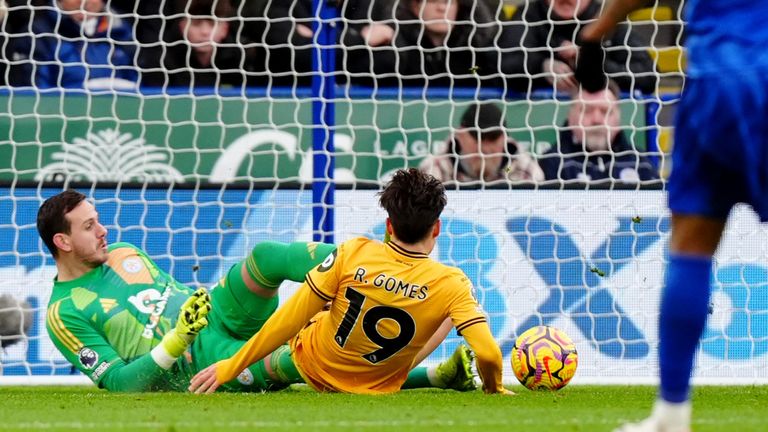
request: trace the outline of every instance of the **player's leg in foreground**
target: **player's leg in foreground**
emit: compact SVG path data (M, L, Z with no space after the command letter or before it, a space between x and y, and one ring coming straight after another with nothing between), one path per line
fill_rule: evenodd
M416 367L410 372L406 381L401 388L406 389L430 387L463 391L469 391L477 389L474 379L472 368L473 354L467 346L460 344L448 359L434 367Z
M472 368L473 354L463 343L457 347L451 357L434 367L417 367L425 359L442 343L453 328L452 320L447 317L414 359L413 367L401 389L408 389L432 387L446 389L452 389L460 391L476 390Z
M463 344L457 347L452 356L436 366L426 367L416 367L412 369L401 389L428 388L451 389L461 391L470 391L476 389L472 368L472 355L470 350ZM271 382L288 384L302 382L300 374L292 359L290 351L287 346L283 346L265 358L263 369Z
M227 274L211 292L213 309L209 317L209 328L202 333L193 347L193 358L196 370L200 370L218 361L234 355L251 336L257 332L278 307L278 287L286 280L301 282L308 271L322 262L337 247L331 244L294 242L296 243L262 242L254 247L248 257L231 267ZM238 379L224 385L225 389L232 391L254 391L284 387L289 383L304 382L290 359L289 348L285 346L243 372Z
M712 84L690 80L679 104L673 153L674 169L668 183L668 202L672 215L671 224L669 261L666 268L665 283L661 296L659 320L659 351L660 381L659 393L650 417L641 423L625 425L619 431L689 432L691 421L690 382L698 343L705 326L708 310L713 256L719 242L728 214L738 198L738 176L722 166L718 158L712 155L700 131L706 130L707 116L714 108L706 98L717 98L714 93L701 93ZM706 136L708 140L719 141L716 134Z
M752 84L761 84L758 88L768 88L764 74L754 71L746 71L736 80L726 76L712 76L687 80L686 88L679 104L673 153L673 171L668 184L668 197L672 218L669 261L666 272L665 288L662 293L659 320L659 345L660 389L651 417L642 423L624 426L620 431L686 432L690 430L691 420L690 381L699 340L704 330L708 313L713 257L721 238L728 215L735 203L748 203L756 210L762 221L768 220L768 203L765 199L768 189L765 175L768 128L763 119L768 108L762 91L756 91ZM729 143L728 157L723 157L722 143Z
M703 332L708 312L712 258L722 233L725 223L724 219L673 214L669 262L666 272L666 285L662 294L659 327L659 348L660 382L659 394L650 417L640 423L624 425L619 431L626 432L686 432L690 430L691 419L690 382L695 354L700 336Z

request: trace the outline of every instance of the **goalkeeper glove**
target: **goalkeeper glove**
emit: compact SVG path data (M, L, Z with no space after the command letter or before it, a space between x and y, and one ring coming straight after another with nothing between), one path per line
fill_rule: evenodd
M153 357L159 365L167 369L178 357L182 355L187 348L194 340L202 329L208 325L207 315L211 308L210 297L206 289L200 288L191 295L181 307L176 327L166 334L159 345L152 351ZM156 351L161 348L164 352Z
M577 43L580 47L575 73L576 80L580 82L583 89L591 93L605 89L607 86L607 77L604 70L605 53L601 45L600 41L586 41L582 40L580 34L577 39Z

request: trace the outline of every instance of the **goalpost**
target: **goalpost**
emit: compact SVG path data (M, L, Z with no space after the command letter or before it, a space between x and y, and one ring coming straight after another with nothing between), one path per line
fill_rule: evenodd
M359 87L335 84L337 11L316 1L313 83L308 87L255 87L244 89L201 89L193 94L173 89L40 90L29 87L0 89L0 228L0 292L29 303L0 311L28 309L32 322L18 343L0 351L0 384L84 382L49 341L45 328L45 311L55 273L52 259L37 235L34 218L42 200L70 185L94 199L111 242L124 241L138 245L180 282L211 287L222 273L260 240L341 242L357 235L383 238L385 214L377 205L376 193L395 169L416 166L425 156L442 148L468 106L478 100L493 101L504 111L509 135L536 157L560 141L558 135L572 101L551 92L512 93L501 88L462 88ZM579 350L579 368L573 383L654 383L657 370L657 317L669 226L663 183L582 185L553 181L537 184L471 185L449 190L442 234L432 258L460 267L471 279L505 356L505 380L512 381L508 355L515 337L531 325L554 325L570 335ZM765 229L747 209L737 208L716 259L712 312L698 356L697 381L712 383L767 383L768 375L768 267L765 263ZM664 176L669 168L665 156L669 149L669 121L682 80L679 29L682 25L678 1L661 2L628 23L645 37L662 85L653 96L625 92L619 104L622 128L638 151L653 159ZM461 338L454 333L427 361L436 362L450 354ZM497 7L500 15L527 4L502 1ZM281 288L281 298L289 297L296 285ZM269 25L269 19L260 16L246 21Z

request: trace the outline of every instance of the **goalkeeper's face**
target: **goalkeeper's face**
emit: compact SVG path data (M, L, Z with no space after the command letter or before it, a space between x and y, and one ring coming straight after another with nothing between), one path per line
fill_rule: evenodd
M107 230L99 221L99 216L94 206L89 201L83 201L71 211L65 215L70 224L70 234L56 234L64 236L61 240L63 244L58 249L71 253L75 260L86 264L91 267L95 267L106 262L108 257L106 236Z

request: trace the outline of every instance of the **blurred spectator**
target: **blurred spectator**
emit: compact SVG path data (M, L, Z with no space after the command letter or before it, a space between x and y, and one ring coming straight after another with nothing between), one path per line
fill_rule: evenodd
M392 7L392 0L338 0L339 15L342 19L337 27L337 44L345 48L337 50L335 69L349 73L356 84L372 85L377 73L376 65L388 65L381 72L393 72L394 66L392 44L394 29ZM284 2L271 2L266 10L268 22L265 33L265 40L268 51L268 67L274 85L290 86L296 84L306 86L311 85L312 74L313 24L315 13L312 7L312 0L295 0ZM349 79L340 73L337 80L341 82ZM388 51L380 47L389 47Z
M104 0L57 0L45 8L37 10L32 21L32 33L26 35L27 42L18 41L32 52L35 72L32 85L42 88L62 87L67 88L134 88L138 76L135 64L135 42L133 38L132 23L126 19L128 15L122 15L106 7Z
M165 48L160 57L161 64L142 63L147 69L142 76L142 85L192 88L211 87L219 88L228 87L240 87L244 84L254 84L265 78L257 75L256 64L257 57L264 57L255 44L244 38L238 39L238 20L235 16L234 10L229 0L179 0L176 5L177 18L169 20Z
M2 48L0 52L0 69L2 73L0 85L17 86L31 86L33 71L31 56L33 31L32 26L32 10L42 4L49 5L49 0L4 0L4 19L0 20L0 41Z
M395 35L395 7L394 0L341 0L339 4L340 14L344 19L339 38L342 47L337 58L337 69L344 71L347 75L347 80L354 84L372 86L381 80L388 78L392 79L395 75L395 58L393 46Z
M7 348L16 343L26 338L32 325L33 315L30 304L25 301L19 301L9 294L4 294L0 296L0 349Z
M315 15L312 8L312 0L294 0L290 1L273 1L269 3L265 11L267 22L264 37L268 52L267 59L267 66L273 85L280 86L290 86L295 84L307 86L311 84L313 37L312 23Z
M592 0L534 0L519 7L511 21L504 23L505 29L503 39L516 48L503 55L503 67L508 76L513 75L509 82L512 88L527 92L533 75L532 88L556 88L563 92L573 92L578 87L573 73L579 49L576 43L576 38L583 25L598 16L602 3ZM656 90L657 76L652 59L638 37L628 30L628 26L620 26L610 39L603 42L606 53L605 70L624 92L638 90L650 94Z
M568 114L566 122L560 130L558 144L539 157L539 163L544 172L547 180L571 180L583 182L591 182L616 180L625 183L635 183L659 178L658 172L648 158L639 154L620 127L620 109L618 101L618 89L615 83L610 83L609 88L595 93L589 93L583 90L577 92Z
M9 59L8 52L6 48L7 44L5 19L7 14L7 6L5 0L0 0L0 47L2 47L2 51L0 51L0 86L6 86L8 81L7 77L8 65L7 59Z
M135 33L134 37L138 44L137 60L141 70L154 67L159 67L157 63L163 54L165 48L161 44L163 30L169 28L167 23L174 12L174 2L170 0L109 0L111 7L130 14L134 22Z
M400 80L404 86L422 86L426 84L437 86L475 87L480 83L485 86L498 85L498 73L497 61L498 49L495 42L501 29L493 11L483 1L465 0L398 0L396 37L395 41L397 57L395 70L401 75Z
M530 155L513 140L507 136L505 129L506 125L503 112L493 103L484 102L471 105L462 115L460 126L448 140L445 147L438 154L428 156L420 163L419 168L431 174L443 182L478 182L489 183L507 181L540 181L544 179L543 172Z

